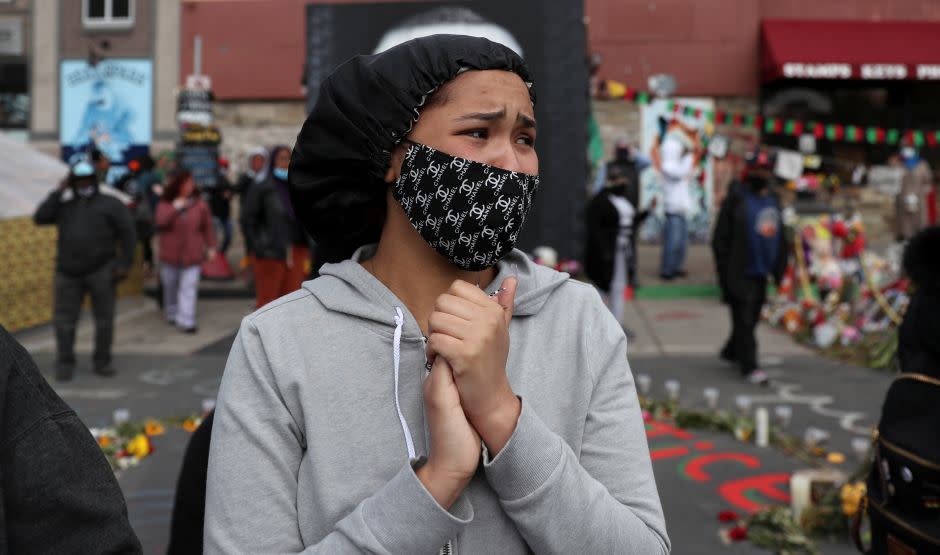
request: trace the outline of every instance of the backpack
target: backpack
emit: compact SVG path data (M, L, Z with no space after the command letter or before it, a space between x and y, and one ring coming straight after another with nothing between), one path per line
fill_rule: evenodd
M940 379L918 373L902 373L894 380L887 393L875 437L873 466L867 480L867 514L870 520L872 541L869 553L915 555L940 553ZM857 547L862 548L856 536Z

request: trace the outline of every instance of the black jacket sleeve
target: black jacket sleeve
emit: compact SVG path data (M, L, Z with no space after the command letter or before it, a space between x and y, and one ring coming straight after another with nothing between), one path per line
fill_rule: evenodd
M3 416L0 426L0 494L0 551L14 553L142 553L142 548L129 523L124 497L109 465L93 437L71 409L49 386L24 348L18 344L6 330L0 327L0 412Z
M136 236L135 226L131 212L123 203L114 199L111 210L112 215L111 220L116 234L116 238L120 243L120 258L117 264L117 269L124 271L130 268L133 263L137 239Z
M33 219L37 225L49 225L57 223L58 212L61 202L61 196L62 192L58 189L49 194L43 202L39 206L34 214Z
M723 201L719 212L711 243L716 269L723 295L727 295L727 281L730 262L730 254L733 238L735 213L738 203L738 193L732 189Z

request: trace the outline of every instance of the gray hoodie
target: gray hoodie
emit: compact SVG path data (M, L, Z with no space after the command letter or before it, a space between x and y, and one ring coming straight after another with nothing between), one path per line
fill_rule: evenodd
M322 267L321 277L245 318L230 354L220 389L211 442L206 501L205 549L207 553L357 553L400 554L450 552L462 554L525 553L667 553L670 545L651 466L642 418L627 359L625 335L593 288L531 262L518 250L501 261L492 289L513 273L519 280L510 330L511 346L506 369L514 392L522 399L522 411L512 437L494 459L485 452L476 475L449 511L438 505L413 472L428 452L421 386L426 375L424 339L419 326L400 300L358 263L374 253L374 247L362 247L351 260Z

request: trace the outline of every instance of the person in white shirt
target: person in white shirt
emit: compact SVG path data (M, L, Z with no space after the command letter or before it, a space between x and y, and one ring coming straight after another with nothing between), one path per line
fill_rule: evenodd
M701 150L695 131L675 121L666 132L660 145L654 151L654 163L661 177L665 218L660 276L664 280L671 280L677 277L685 277L684 265L688 239L687 218L691 208L690 185L701 157Z

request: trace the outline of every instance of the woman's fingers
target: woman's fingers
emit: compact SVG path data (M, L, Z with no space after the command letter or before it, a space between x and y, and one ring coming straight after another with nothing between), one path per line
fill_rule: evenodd
M468 331L469 321L465 319L446 312L442 312L434 311L429 318L429 330L431 334L436 333L443 333L458 339L465 339Z
M491 305L493 301L491 297L478 287L462 280L456 280L451 286L448 292L452 295L468 301L480 307L487 307Z
M461 340L444 333L432 333L427 342L427 350L429 361L433 356L435 365L442 359L452 359L460 354L461 344Z
M435 311L447 313L469 321L473 319L479 310L479 306L469 300L447 293L439 296L435 303Z

